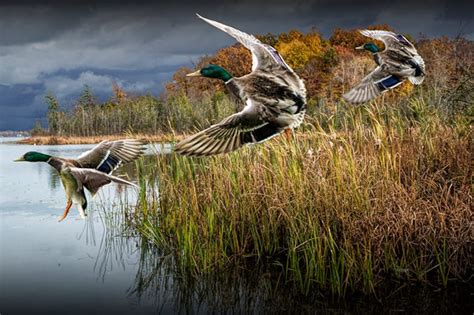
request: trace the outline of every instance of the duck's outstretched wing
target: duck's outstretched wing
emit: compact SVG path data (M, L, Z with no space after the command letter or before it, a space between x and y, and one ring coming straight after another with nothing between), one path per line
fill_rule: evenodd
M412 43L407 39L403 35L394 33L389 31L379 30L362 30L359 32L363 35L383 42L385 46L385 49L399 49L403 48L408 49L416 53L416 49Z
M362 80L362 81L348 92L343 95L343 98L347 101L354 104L358 104L366 102L375 98L383 92L393 88L404 82L397 77L392 75L386 70L382 66L378 66L378 67L365 77Z
M110 174L111 173L122 164L130 162L136 159L142 155L144 150L144 145L141 141L134 139L125 139L121 140L111 141L104 140L92 149L81 154L76 160L81 167L96 169L104 173Z
M195 14L200 18L208 23L232 36L239 42L252 52L252 71L259 69L268 71L277 65L281 66L290 71L294 71L285 62L276 49L271 46L265 44L252 35L246 33L216 21L202 17L198 14Z
M103 186L112 182L116 182L116 183L138 187L137 185L121 178L104 173L95 169L87 168L82 168L70 167L70 172L76 180L78 187L78 191L82 190L84 186L90 191L92 195L95 195L99 189Z
M226 118L219 123L212 126L187 138L180 142L175 147L175 152L185 155L204 156L225 153L233 151L247 144L257 143L265 141L283 132L284 128L273 123L264 115L273 115L264 107L248 98L246 107L241 111Z

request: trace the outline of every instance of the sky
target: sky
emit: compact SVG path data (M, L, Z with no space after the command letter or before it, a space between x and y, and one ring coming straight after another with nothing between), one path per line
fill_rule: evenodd
M64 1L19 0L0 2L0 130L30 130L38 119L44 121L47 109L44 98L47 93L52 93L59 99L61 106L70 108L86 84L100 100L111 96L113 81L128 92L135 94L159 94L176 69L183 66L192 66L200 56L213 53L218 49L234 43L231 37L198 19L194 14L197 12L204 16L225 23L252 34L279 33L294 29L307 31L314 27L327 38L335 28L361 28L373 24L388 24L400 33L408 33L417 38L421 36L436 37L445 35L454 37L460 34L474 41L474 1L433 0L421 1L372 0L354 1L343 0L243 1L140 1Z

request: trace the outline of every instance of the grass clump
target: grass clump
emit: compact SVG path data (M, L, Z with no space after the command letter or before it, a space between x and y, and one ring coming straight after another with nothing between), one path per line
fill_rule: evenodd
M345 105L325 106L325 110L316 111L290 141L281 136L264 144L244 148L231 154L205 158L189 158L173 154L161 156L150 166L139 165L142 190L139 206L129 214L129 219L145 239L173 255L181 271L195 275L215 272L236 264L271 264L283 270L285 282L293 284L305 295L315 288L327 289L338 296L353 290L372 291L386 279L428 282L445 287L451 278L464 279L473 271L474 214L472 210L472 130L465 120L454 118L449 122L422 97L405 100L396 106L387 106L381 101L362 107L349 107Z

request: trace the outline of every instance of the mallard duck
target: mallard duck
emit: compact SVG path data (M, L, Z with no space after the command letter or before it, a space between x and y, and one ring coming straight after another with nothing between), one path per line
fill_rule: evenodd
M233 151L247 144L261 143L283 132L298 127L304 119L306 104L306 90L303 82L285 62L276 49L263 43L253 36L221 23L196 15L201 19L230 35L252 52L252 73L239 77L234 77L227 71L220 66L211 64L187 76L192 77L199 76L218 79L223 81L230 92L245 103L245 107L240 111L226 118L220 122L204 130L185 139L176 145L175 151L181 154L199 156L219 154Z
M383 42L385 46L385 50L381 51L374 43L366 43L365 45L355 48L369 51L373 54L374 59L378 66L369 74L356 86L342 97L349 102L357 104L372 100L382 93L396 87L402 83L407 79L413 84L418 85L423 82L425 75L425 66L424 61L415 48L404 36L387 31L377 30L363 30L359 32L363 35Z
M112 182L133 186L137 185L123 179L111 175L112 172L124 163L130 162L142 155L144 148L142 142L132 139L124 139L126 140L108 141L103 141L90 150L85 152L75 159L71 159L56 157L46 154L34 151L28 152L14 161L41 162L46 162L58 171L66 193L67 200L67 204L63 214L59 219L59 223L66 218L73 203L77 204L80 215L84 219L87 206L87 200L84 191L84 187L94 196L101 187Z

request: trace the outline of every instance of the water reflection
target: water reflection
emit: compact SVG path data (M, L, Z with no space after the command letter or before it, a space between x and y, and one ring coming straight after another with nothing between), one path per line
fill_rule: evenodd
M336 298L322 291L312 293L308 296L298 295L292 286L284 282L284 274L277 268L266 268L251 266L244 269L240 267L230 267L223 272L209 274L205 276L195 277L181 273L176 267L175 261L171 255L165 255L155 248L151 248L146 244L141 244L139 265L134 286L130 293L146 299L154 299L158 310L171 307L174 313L254 313L281 312L310 314L319 313L392 313L399 312L440 314L455 313L471 313L474 308L472 300L473 287L468 284L452 283L447 291L421 285L407 286L394 282L388 287L379 291L376 296L369 297L354 293L344 298Z

